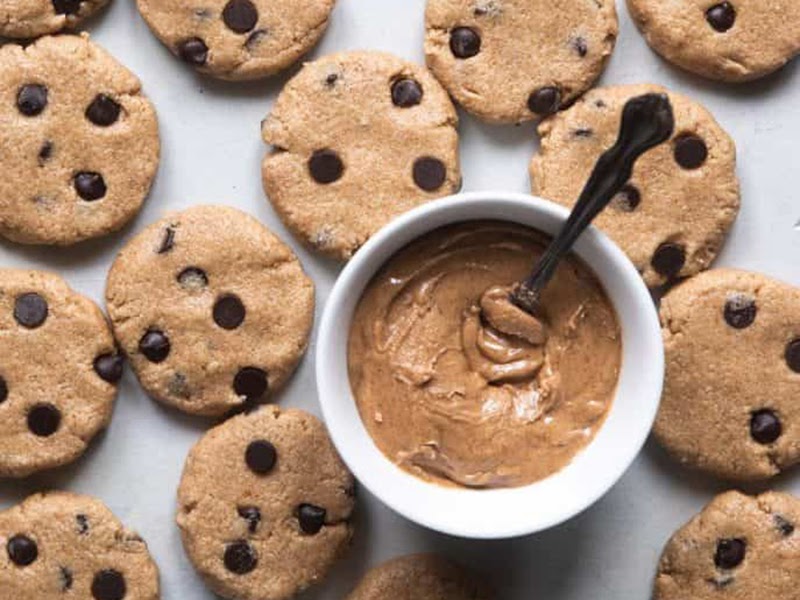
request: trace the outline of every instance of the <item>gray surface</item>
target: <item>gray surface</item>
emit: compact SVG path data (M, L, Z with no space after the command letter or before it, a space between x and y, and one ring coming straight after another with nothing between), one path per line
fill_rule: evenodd
M725 485L692 475L674 465L651 443L630 471L605 499L575 521L532 538L502 542L476 543L433 534L403 521L363 493L357 519L358 533L352 551L327 582L303 598L309 600L340 599L369 565L409 551L439 550L488 571L499 585L502 598L564 600L640 600L648 598L656 560L667 537ZM287 77L256 84L226 84L194 76L163 49L138 16L131 0L116 0L108 15L93 23L94 37L140 76L159 113L162 130L163 159L157 184L141 216L121 234L67 251L24 248L0 242L0 264L56 269L76 288L100 301L107 268L123 242L165 211L202 203L232 204L254 214L288 240L287 234L261 192L259 170L263 150L258 127ZM620 3L621 37L603 84L657 81L703 101L738 142L743 196L743 211L719 263L763 271L800 285L800 245L797 141L800 137L800 61L760 83L739 87L716 85L679 72L654 56L632 25L624 6ZM8 506L36 490L61 487L102 497L125 522L145 536L162 570L163 597L168 600L213 598L202 586L184 556L173 519L175 490L187 450L204 429L204 423L160 408L142 393L130 371L126 373L112 426L77 464L58 472L20 482L0 481L0 506ZM359 48L384 49L421 62L424 0L339 0L331 28L316 54ZM492 189L528 191L527 163L536 146L534 126L490 127L465 116L461 125L465 190ZM286 406L298 406L318 413L313 378L312 351L279 402ZM318 311L322 306L338 268L312 256L291 241L318 285ZM774 487L800 492L800 471L774 481Z

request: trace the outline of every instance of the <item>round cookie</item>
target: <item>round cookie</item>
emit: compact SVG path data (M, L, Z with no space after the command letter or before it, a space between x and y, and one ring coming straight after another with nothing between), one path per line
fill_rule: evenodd
M286 86L262 127L263 139L274 148L263 161L263 182L268 197L287 226L314 249L339 259L348 259L374 232L398 215L425 202L456 192L461 186L456 112L447 94L425 68L385 53L354 52L328 56L305 66Z
M105 297L115 336L128 357L141 384L152 397L187 413L216 416L258 401L281 387L289 378L307 347L314 312L314 288L291 249L251 216L229 207L203 206L168 215L139 234L120 252L109 273Z
M112 232L120 228L136 214L148 193L160 160L158 126L153 105L142 95L139 79L85 36L46 36L26 47L8 43L0 49L0 235L21 243L66 245Z
M172 53L201 72L226 80L251 80L271 75L283 70L296 62L318 42L326 29L336 0L206 0L201 4L188 0L137 0L138 9L153 32Z
M352 593L348 596L346 600L487 600L490 596L484 585L459 567L436 555L430 554L419 554L396 558L373 569L365 576Z
M265 406L250 414L237 416L210 431L197 443L188 456L178 493L179 510L177 520L189 559L212 590L223 597L238 600L285 600L320 581L349 544L352 533L350 520L354 505L354 480L339 458L321 422L311 415L299 410L282 411L273 406Z
M617 198L594 222L627 253L649 286L656 287L672 280L693 275L707 268L716 256L739 211L739 185L736 173L736 151L733 141L704 107L684 96L669 92L676 123L673 139L650 151L637 161L631 179ZM588 93L572 107L540 124L541 148L530 164L532 193L571 208L575 203L597 160L617 139L623 107L629 98L648 93L667 93L663 88L653 85L631 85L595 89Z
M23 477L42 470L57 467L73 461L83 453L93 437L109 424L116 395L116 385L122 374L122 359L117 354L109 326L99 308L90 300L73 291L59 276L45 272L0 269L0 477Z
M660 0L628 0L628 6L632 17L652 48L667 60L687 70L712 79L731 82L743 82L753 80L777 70L800 53L800 4L795 0L681 0L667 2Z
M660 312L666 352L666 374L663 398L654 431L659 441L681 462L732 480L764 479L800 462L800 289L756 273L724 269L717 269L700 274L675 288L664 297Z
M517 123L548 115L571 103L592 86L602 72L614 48L618 31L617 15L614 0L562 0L555 9L551 0L428 0L426 12L426 34L425 49L427 64L449 92L465 109L490 122Z
M31 496L20 504L0 513L0 588L2 597L23 600L56 600L67 598L107 600L155 600L159 598L159 573L145 543L137 534L125 528L104 504L94 498L65 492L52 492Z
M749 600L754 599L793 600L797 598L798 576L800 568L800 500L786 493L769 492L757 497L749 497L737 492L728 492L718 496L698 515L672 536L662 555L655 584L654 600L718 600Z
M0 36L9 38L28 39L59 32L66 29L73 29L82 24L84 20L97 13L108 4L110 0L3 0L0 10Z

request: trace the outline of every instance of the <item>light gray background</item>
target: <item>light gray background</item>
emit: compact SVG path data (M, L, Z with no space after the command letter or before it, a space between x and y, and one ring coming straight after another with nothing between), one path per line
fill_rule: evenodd
M358 506L357 533L352 550L325 583L302 597L306 600L341 599L369 566L404 552L437 550L486 571L498 585L501 598L563 600L642 600L648 598L658 554L669 535L726 485L699 477L677 467L651 442L621 482L596 506L566 525L530 538L500 542L474 542L440 536L405 522L364 492ZM264 151L258 127L288 75L255 84L223 83L194 75L162 47L138 16L132 0L116 0L108 13L92 24L93 37L140 76L159 113L163 150L160 172L152 194L139 218L120 234L68 250L27 248L0 241L0 265L54 269L78 290L101 302L106 271L122 243L166 211L203 203L232 204L256 216L294 246L317 285L319 314L339 267L309 254L291 239L265 199L260 182L260 162ZM657 82L688 94L706 104L738 143L743 210L718 263L763 271L800 285L800 194L798 188L800 121L800 61L759 83L735 87L709 83L671 68L649 50L620 2L621 36L603 84ZM78 463L57 472L23 481L0 481L0 507L5 507L40 489L61 488L97 495L127 524L144 535L162 571L163 597L167 600L201 600L210 598L186 560L174 522L175 492L187 450L204 430L205 423L165 410L146 397L128 370L123 381L113 423ZM330 29L312 57L338 50L369 48L389 51L422 62L424 0L339 0ZM527 163L537 146L534 125L491 127L463 114L461 129L465 190L528 191ZM315 392L312 346L298 374L276 401L319 413ZM800 493L800 471L777 479L773 486ZM475 519L491 519L493 515L475 515Z

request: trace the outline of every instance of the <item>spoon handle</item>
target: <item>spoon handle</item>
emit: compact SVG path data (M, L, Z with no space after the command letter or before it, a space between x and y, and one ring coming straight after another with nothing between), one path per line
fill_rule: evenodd
M599 158L590 177L566 223L540 259L529 277L518 285L511 295L511 301L530 314L536 314L541 292L553 276L562 257L568 253L576 241L593 220L609 203L631 177L635 162L645 152L669 139L674 131L674 117L668 97L664 94L646 94L629 99L623 110L620 132L616 143Z

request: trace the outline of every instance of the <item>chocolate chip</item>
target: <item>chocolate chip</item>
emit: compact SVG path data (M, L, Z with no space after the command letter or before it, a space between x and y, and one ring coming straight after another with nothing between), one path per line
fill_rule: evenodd
M796 373L800 373L800 338L796 338L787 345L785 352L785 360L790 369Z
M789 521L785 518L779 515L774 515L774 521L776 526L779 531L784 537L788 537L792 535L795 530L795 526Z
M49 161L52 156L53 148L53 144L49 141L45 141L42 145L38 154L38 164L43 167L45 163Z
M7 384L4 378L0 376L0 405L7 399L8 395L8 389Z
M77 530L80 535L85 535L89 530L89 526L88 517L83 514L77 514L76 517Z
M220 327L227 330L232 330L238 328L244 321L246 314L246 310L240 298L232 293L219 298L216 302L213 308L213 318L216 324Z
M104 179L99 173L91 172L78 172L74 178L74 186L77 193L82 199L89 202L101 199L107 194L107 188Z
M666 242L659 246L654 255L651 262L652 266L656 272L665 277L670 278L676 277L684 267L686 259L685 251L682 245L670 242Z
M229 0L222 12L223 21L228 28L237 33L242 34L249 32L254 28L258 20L258 12L253 3L249 0Z
M751 417L750 430L752 438L759 444L766 445L774 443L782 435L782 425L780 420L776 413L768 408L754 412Z
M10 559L16 566L27 566L33 563L38 558L38 548L36 543L30 538L24 535L18 534L10 538L7 544L7 552Z
M107 127L115 123L119 118L121 111L121 107L115 100L104 94L98 94L86 110L85 115L87 119L96 125L102 127Z
M329 149L323 149L314 152L308 162L308 168L310 173L314 180L323 185L330 184L338 180L342 177L344 170L344 165L338 154L334 151Z
M440 189L446 180L447 171L443 162L435 157L426 157L419 158L414 162L413 169L413 177L414 181L419 188L428 192L434 192Z
M228 571L240 575L246 574L254 570L257 565L258 561L257 555L255 550L246 540L240 540L227 545L224 555L224 564Z
M325 80L325 85L330 88L334 87L337 82L339 79L339 75L335 73L328 74Z
M725 1L713 6L706 11L706 19L710 26L717 32L724 33L732 28L736 19L736 12L734 8L729 2Z
M261 514L259 508L254 506L242 506L237 508L237 511L240 517L248 521L248 529L250 533L256 533L259 524L261 520Z
M163 362L169 355L171 348L169 339L162 331L155 329L150 329L141 338L139 344L139 350L150 362L157 363Z
M394 105L401 108L408 108L420 104L423 96L423 91L421 86L416 80L409 78L402 78L394 82L391 89L392 100Z
M702 166L705 162L708 156L708 150L704 141L696 135L690 134L686 134L677 138L674 142L674 147L673 152L675 161L683 168L689 170L693 170Z
M39 437L48 437L54 434L59 428L61 420L61 412L54 405L47 403L40 403L32 407L29 411L27 417L27 424L30 431L35 435Z
M199 38L190 38L180 43L178 47L178 54L183 61L194 66L202 66L206 64L209 50L205 42Z
M91 588L93 597L97 600L123 600L126 594L127 590L125 579L121 573L112 569L106 569L96 573L93 580Z
M638 189L634 185L626 184L616 195L613 200L615 207L624 212L632 212L638 207L641 202L641 195Z
M561 98L561 93L559 89L551 86L547 86L536 90L530 94L528 101L528 107L531 112L541 116L545 116L553 114L560 108Z
M49 310L47 302L43 297L36 293L31 292L20 295L15 299L14 316L17 323L22 326L29 329L35 329L42 325L48 316Z
M37 84L26 84L19 89L17 97L17 106L19 111L24 115L31 117L41 114L44 110L48 101L48 91L45 86Z
M51 0L56 14L61 15L71 15L76 14L79 12L82 0Z
M277 452L275 446L270 442L266 440L255 440L248 445L245 454L245 461L252 472L261 475L265 475L272 471L277 461Z
M746 294L740 293L735 293L728 295L724 309L724 319L729 326L736 329L743 329L749 327L754 322L757 312L757 307L754 298Z
M477 31L468 27L459 27L452 30L450 38L450 48L454 56L461 59L465 59L473 57L479 53L481 48L481 38Z
M67 592L72 588L73 582L73 574L71 570L67 568L62 566L60 568L61 590L63 592Z
M590 128L579 128L574 131L574 136L581 138L587 138L592 137L594 131Z
M317 534L324 525L326 516L326 509L309 504L301 504L297 509L297 516L301 530L306 534L311 535Z
M121 379L123 372L123 359L121 355L114 353L109 353L98 356L94 361L93 366L95 371L101 379L111 384L116 384Z
M169 252L173 248L174 244L175 230L171 227L167 227L164 232L164 236L158 251L158 254L163 254Z
M182 287L191 290L198 290L208 286L208 277L204 270L197 267L187 267L178 274L177 281Z
M263 39L268 35L268 31L265 29L258 29L250 34L247 39L245 43L245 47L249 50L253 49L260 44Z
M233 387L236 394L243 397L250 402L257 400L263 396L268 390L268 379L267 374L264 370L254 367L244 367L235 375Z
M580 57L585 57L588 52L588 45L586 39L582 37L578 36L573 38L571 43L574 50L577 52Z
M715 564L718 568L727 570L735 568L743 562L746 552L746 541L737 538L731 539L723 539L718 541L714 559Z

